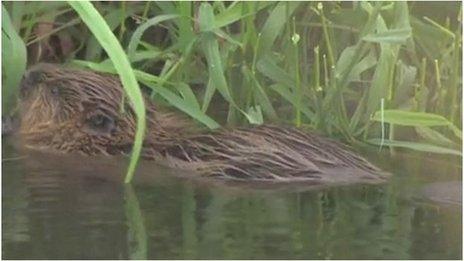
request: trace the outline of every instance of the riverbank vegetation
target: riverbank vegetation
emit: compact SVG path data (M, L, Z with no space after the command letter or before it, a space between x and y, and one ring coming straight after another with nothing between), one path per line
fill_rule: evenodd
M95 24L76 10L76 5L65 2L2 2L3 112L14 112L14 96L26 65L44 61L65 62L98 70L117 73L121 71L114 62L122 58L108 56L100 34L95 37L93 28L108 26L123 49L138 82L147 88L157 103L176 108L209 128L266 123L289 124L309 129L350 142L362 142L383 146L400 147L431 152L461 155L462 123L462 49L461 2L452 2L221 2L91 2L107 24ZM135 92L129 98L136 97L139 93Z

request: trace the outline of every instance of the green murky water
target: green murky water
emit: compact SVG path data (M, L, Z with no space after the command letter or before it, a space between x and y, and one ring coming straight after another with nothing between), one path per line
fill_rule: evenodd
M2 222L3 258L52 259L118 259L123 258L180 259L184 258L237 259L273 258L294 259L462 259L461 188L461 158L419 153L397 153L393 156L373 150L364 152L374 163L395 174L390 183L378 186L359 185L316 189L298 187L259 188L210 184L176 176L173 172L148 162L142 163L133 186L123 186L120 181L125 168L125 160L110 158L99 159L74 156L60 156L18 151L4 142L3 149Z

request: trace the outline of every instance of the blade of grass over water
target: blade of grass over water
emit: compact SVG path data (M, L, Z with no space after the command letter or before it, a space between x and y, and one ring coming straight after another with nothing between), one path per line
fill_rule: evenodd
M371 139L366 141L372 144L377 145L396 147L406 148L420 151L436 153L447 154L451 154L455 155L462 156L462 152L458 150L451 149L438 146L432 145L426 143L422 143L405 141L385 140L377 139Z
M382 112L378 111L373 115L372 120L377 121L384 121L388 123L406 126L421 126L425 127L440 126L444 126L449 127L452 132L459 138L462 139L462 134L461 130L452 123L442 116L430 113L418 112L412 112L397 110L384 110L382 116Z
M73 7L105 50L112 62L121 79L124 89L132 104L137 118L137 127L131 158L127 174L125 178L125 183L129 183L132 179L141 151L146 126L145 119L145 107L143 98L129 61L125 53L118 40L102 17L89 1L69 1L68 3Z
M129 246L129 258L135 260L140 260L147 259L147 252L148 238L140 205L136 194L131 184L126 184L124 187L124 204L128 227L128 232L131 236L128 238L132 240L128 244Z
M418 112L411 112L399 110L385 110L383 113L384 121L388 123L409 126L452 126L453 124L444 117L440 115L430 113ZM382 114L379 110L373 115L372 120L378 121L382 121Z

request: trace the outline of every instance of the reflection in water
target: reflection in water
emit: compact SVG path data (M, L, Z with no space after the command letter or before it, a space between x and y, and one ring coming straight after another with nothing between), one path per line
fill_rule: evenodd
M112 259L125 258L161 258L182 259L210 258L251 259L257 258L352 259L370 258L405 259L411 258L454 259L461 258L461 204L445 205L417 199L419 188L437 181L461 180L457 159L449 163L439 160L431 162L419 154L396 158L381 157L378 163L396 175L390 183L379 186L355 186L324 188L304 191L242 188L213 185L176 177L158 166L145 161L139 169L134 187L121 185L120 179L125 167L119 160L93 160L86 158L28 154L25 158L3 162L3 258L108 258ZM16 157L14 149L4 148L7 157Z
M125 204L127 223L129 231L128 235L129 247L129 258L138 260L141 259L147 259L147 237L144 222L137 197L134 192L133 188L131 184L127 184L124 191L125 199Z

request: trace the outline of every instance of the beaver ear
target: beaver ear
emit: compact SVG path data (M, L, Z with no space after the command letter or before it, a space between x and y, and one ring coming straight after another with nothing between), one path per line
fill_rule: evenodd
M85 124L86 129L90 132L95 135L108 135L112 134L115 130L116 126L115 122L113 118L107 115L101 113L97 113L87 118Z

